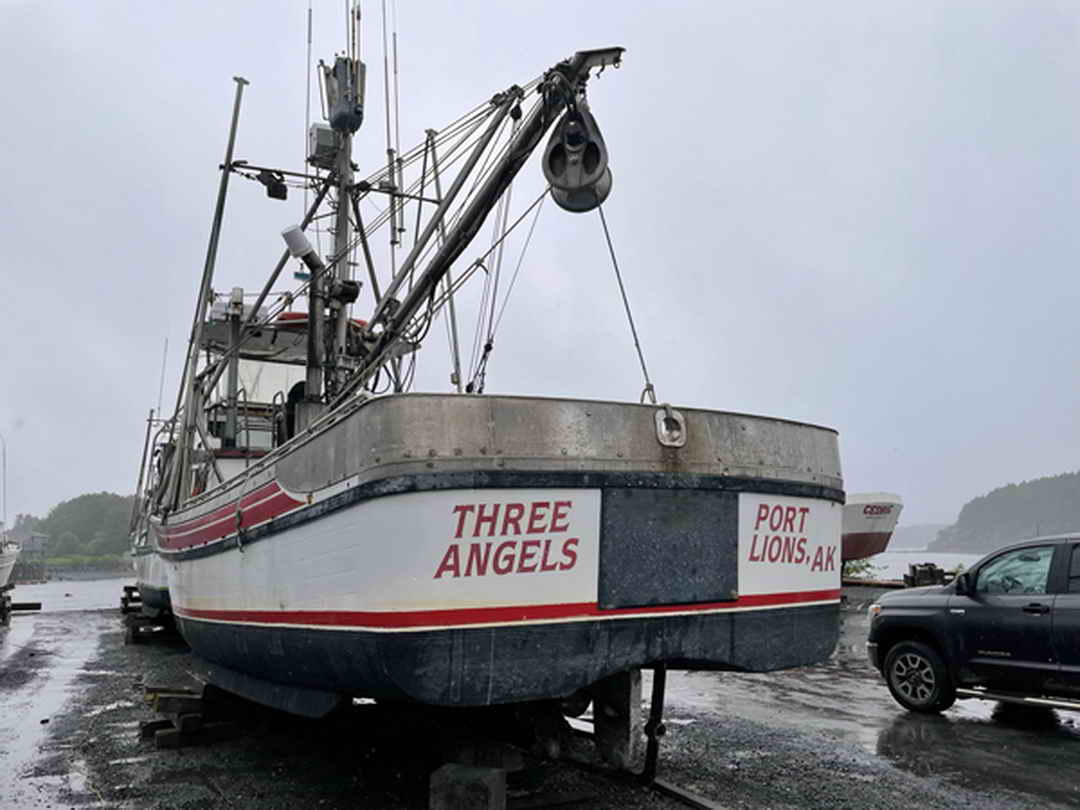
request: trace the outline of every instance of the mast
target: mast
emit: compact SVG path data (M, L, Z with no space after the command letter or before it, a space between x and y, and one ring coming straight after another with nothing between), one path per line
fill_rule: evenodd
M335 214L334 255L334 279L344 282L352 281L352 268L349 258L352 235L352 224L350 216L349 191L353 183L352 152L352 134L340 133L341 144L338 151L336 172L337 180L337 208ZM332 377L327 383L331 393L341 384L344 369L340 368L345 349L348 318L348 306L337 300L332 323L332 352L327 361Z
M324 411L326 397L336 395L349 368L344 364L348 322L348 305L357 298L359 287L353 280L349 258L352 236L350 209L351 191L354 179L352 163L352 137L363 122L365 66L359 59L357 39L353 39L349 53L336 57L332 66L323 66L329 123L335 134L337 149L333 166L333 184L336 190L336 203L333 253L330 264L333 272L312 272L308 293L309 303L307 343L307 365L303 406L298 412L298 429L304 429ZM358 5L354 9L356 30L360 22L360 11Z
M147 424L142 455L140 463L138 478L132 505L132 509L129 519L129 534L133 533L142 514L148 507L143 494L143 484L154 414L154 410L150 409L147 420Z
M196 420L196 387L197 367L203 326L208 305L224 211L225 202L232 162L243 89L249 82L243 77L237 76L233 78L237 84L230 130L211 230L193 323L185 370L185 385L183 391L183 422L170 483L173 504L178 505L190 491L190 456L193 445Z

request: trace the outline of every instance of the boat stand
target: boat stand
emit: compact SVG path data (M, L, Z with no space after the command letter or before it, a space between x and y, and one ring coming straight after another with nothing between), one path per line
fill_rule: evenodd
M142 601L140 592L138 586L132 585L125 585L123 588L123 595L121 598L121 612L125 614L140 611L142 607Z
M140 739L153 739L157 749L174 749L196 745L203 745L236 737L241 733L235 719L238 712L236 699L208 685L200 691L179 687L145 686L144 699L163 719L140 722Z
M0 588L0 626L9 626L11 617L15 613L23 612L40 611L42 606L42 602L14 602L11 598L11 592L16 585L10 583Z
M621 732L615 737L638 740L640 732L635 727L640 715L640 673L621 673L608 681L620 680L631 685L616 705L612 705L612 692L601 682L599 691L593 695L594 733L578 732L594 740L602 757L623 771L622 773L639 784L697 810L723 810L720 805L705 797L657 777L661 739L666 733L663 717L666 689L666 665L661 664L652 667L653 677L649 713L643 729L646 740L644 764L640 773L632 774L620 763L621 753L611 751L612 725L621 727ZM573 764L589 768L600 773L611 774L611 770L569 760ZM637 689L632 688L636 679Z
M674 799L689 807L699 810L722 810L720 805L704 797L656 777L659 754L659 739L666 734L666 728L663 722L663 714L666 686L666 666L662 664L653 668L653 678L649 717L645 725L646 747L645 761L642 771L638 777L642 784L661 794Z

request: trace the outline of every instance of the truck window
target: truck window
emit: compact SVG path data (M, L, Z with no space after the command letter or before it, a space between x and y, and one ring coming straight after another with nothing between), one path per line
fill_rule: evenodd
M1080 545L1075 545L1072 549L1069 577L1068 590L1071 593L1080 593Z
M977 575L976 592L991 594L1040 594L1045 593L1053 552L1052 546L1019 549L1004 553L982 567Z

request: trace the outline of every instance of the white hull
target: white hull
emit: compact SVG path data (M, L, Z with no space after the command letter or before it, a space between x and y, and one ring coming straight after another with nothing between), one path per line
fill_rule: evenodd
M152 616L170 610L170 605L167 574L165 562L158 554L151 551L139 553L138 548L133 556L133 566L135 573L136 585L139 589L143 612Z
M840 585L841 480L834 432L802 424L710 411L682 411L690 441L676 453L658 439L663 411L636 404L498 397L406 395L374 399L253 464L248 472L207 491L170 515L150 517L151 543L165 561L173 613L193 652L214 667L211 682L291 711L317 714L341 694L462 706L561 698L613 674L667 660L673 666L767 671L822 660L835 646ZM289 702L319 691L302 711Z
M19 548L16 544L13 543L0 546L0 587L7 585L18 556Z
M503 489L413 493L387 496L364 502L236 550L167 564L169 589L176 614L191 621L331 629L335 631L391 632L599 619L620 620L656 614L647 606L607 613L600 610L599 582L601 495L599 490L507 490ZM815 500L742 494L739 506L739 591L737 600L664 609L664 615L748 610L783 606L836 603L839 584L839 505ZM780 503L798 514L803 544L788 543L781 518L771 531L766 518L756 527L759 508ZM522 519L504 526L507 507L524 506ZM476 526L477 507L482 505L497 521ZM529 514L533 504L549 505L538 510L530 533Z

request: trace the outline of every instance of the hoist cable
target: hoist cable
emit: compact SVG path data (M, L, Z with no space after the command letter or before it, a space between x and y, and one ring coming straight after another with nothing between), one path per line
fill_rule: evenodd
M623 281L621 275L609 230L602 206L597 206L600 216L608 248L612 259L614 270L627 316L634 343L643 373L645 384L641 397L642 403L647 394L652 404L656 404L655 392L648 372Z

